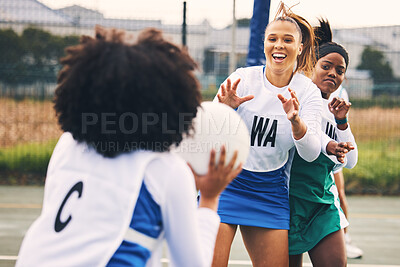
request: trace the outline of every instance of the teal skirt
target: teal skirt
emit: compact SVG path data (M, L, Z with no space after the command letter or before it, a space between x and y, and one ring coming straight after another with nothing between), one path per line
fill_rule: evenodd
M304 253L310 250L320 242L325 237L330 234L348 226L348 223L340 207L339 200L336 198L335 202L331 204L319 203L313 202L290 195L289 201L290 207L290 219L289 242L289 255L296 255ZM333 185L333 190L335 190L337 186Z

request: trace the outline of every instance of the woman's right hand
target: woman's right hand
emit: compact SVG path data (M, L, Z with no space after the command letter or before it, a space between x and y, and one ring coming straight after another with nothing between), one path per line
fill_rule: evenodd
M350 142L337 142L332 140L327 144L326 151L328 155L334 155L340 163L344 163L345 155L352 150L356 149L355 148L354 145Z
M241 79L238 79L234 82L232 84L230 78L228 78L226 84L222 83L220 88L220 92L217 96L220 103L223 103L229 106L234 109L235 109L244 102L248 101L254 98L254 96L252 95L241 97L238 96L236 91L239 83Z
M224 146L222 146L219 160L217 164L215 162L216 153L214 149L211 152L208 171L208 173L201 176L196 174L192 168L191 168L195 178L196 187L200 192L201 196L199 206L202 207L207 207L211 209L216 210L218 206L219 195L232 180L241 172L242 168L242 164L240 164L235 169L234 167L237 157L238 152L236 150L230 162L226 165L225 163L226 159L226 150Z

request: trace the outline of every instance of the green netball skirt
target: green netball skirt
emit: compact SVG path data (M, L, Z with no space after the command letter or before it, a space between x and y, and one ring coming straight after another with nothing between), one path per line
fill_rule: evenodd
M320 242L325 237L330 234L348 226L348 223L340 207L337 190L334 184L329 190L334 194L335 198L334 203L330 204L312 202L305 199L296 197L291 195L289 199L290 207L290 215L289 246L289 255L296 255L301 254L310 250Z

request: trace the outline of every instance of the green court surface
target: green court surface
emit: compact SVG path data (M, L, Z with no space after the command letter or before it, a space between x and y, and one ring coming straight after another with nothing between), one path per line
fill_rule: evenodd
M361 259L350 259L348 262L350 267L400 267L400 197L358 196L348 196L350 216L350 226L349 231L354 242L365 252ZM21 242L26 231L30 225L40 213L43 194L43 187L8 186L0 186L0 267L10 266L14 266L18 253ZM239 234L237 234L232 248L229 266L235 267L246 266L252 266ZM312 266L307 256L304 256L304 266ZM164 258L162 261L167 262Z

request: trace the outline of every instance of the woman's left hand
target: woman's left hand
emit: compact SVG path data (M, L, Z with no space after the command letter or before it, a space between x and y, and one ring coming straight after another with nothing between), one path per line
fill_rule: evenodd
M334 97L333 99L328 105L330 111L334 116L336 119L341 120L346 118L351 105L351 103L344 100L345 99Z

